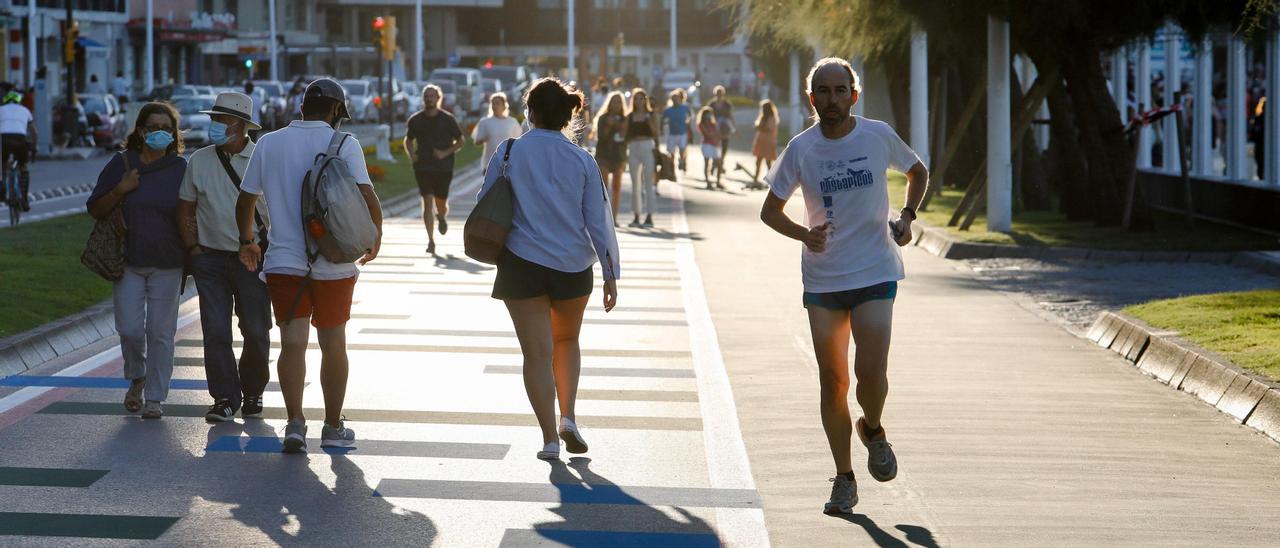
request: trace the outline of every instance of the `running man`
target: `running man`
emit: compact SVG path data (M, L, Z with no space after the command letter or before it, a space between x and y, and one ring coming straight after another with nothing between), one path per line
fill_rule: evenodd
M807 75L808 93L819 122L793 138L766 179L772 189L762 206L761 221L779 233L802 242L803 303L808 312L813 343L820 374L822 421L836 466L831 496L824 508L825 514L850 513L857 500L857 487L852 468L851 439L854 429L868 452L867 468L871 476L882 483L896 477L897 461L880 420L888 391L887 370L894 298L904 271L900 248L912 240L911 223L928 184L928 170L887 123L850 115L850 108L860 99L860 79L848 62L834 57L819 60ZM890 220L885 170L905 170L908 181L906 205L896 220ZM851 333L855 346L856 398L864 414L853 424L848 404L848 346ZM802 190L807 212L806 225L794 223L783 208L798 187Z
M422 214L429 241L426 254L435 255L435 245L433 229L433 218L437 218L440 235L446 234L448 229L447 221L449 189L453 178L455 153L465 144L462 131L453 115L439 107L443 95L442 90L434 84L429 84L423 88L423 109L408 118L403 146L413 166L422 202Z

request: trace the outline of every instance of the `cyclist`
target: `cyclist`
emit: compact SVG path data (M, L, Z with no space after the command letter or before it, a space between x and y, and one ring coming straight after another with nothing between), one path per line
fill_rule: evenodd
M0 143L3 149L3 155L0 159L0 169L6 170L11 157L16 159L20 170L19 179L21 190L21 207L24 212L30 210L29 197L29 172L27 167L29 160L34 158L34 144L36 140L36 131L32 112L21 104L22 95L14 90L4 94L0 107ZM0 186L0 202L7 198L7 188ZM7 177L7 173L2 174Z

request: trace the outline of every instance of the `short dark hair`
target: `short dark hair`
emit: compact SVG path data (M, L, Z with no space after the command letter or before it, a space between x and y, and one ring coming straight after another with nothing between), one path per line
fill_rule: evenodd
M338 101L331 98L319 96L305 97L301 107L301 111L304 118L309 119L314 119L328 115L331 110Z
M524 97L524 103L536 116L536 125L543 129L563 130L575 118L575 114L580 110L585 103L585 98L581 92L575 89L571 89L558 79L553 77L545 77L535 82Z

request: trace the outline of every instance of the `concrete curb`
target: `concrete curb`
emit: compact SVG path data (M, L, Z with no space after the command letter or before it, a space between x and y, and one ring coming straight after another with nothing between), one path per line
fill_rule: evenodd
M1102 312L1086 334L1086 338L1121 355L1144 373L1169 386L1192 395L1231 416L1239 422L1262 432L1280 442L1280 386L1244 371L1227 360L1178 338L1176 333L1156 330L1138 319L1114 312Z
M25 332L0 340L0 378L21 373L101 339L116 334L112 302L108 300L92 306L85 310Z
M948 259L1025 258L1051 260L1083 260L1114 263L1129 262L1188 262L1230 264L1252 269L1265 274L1280 276L1280 251L1214 252L1133 251L1047 246L1018 246L967 242L954 238L944 229L930 226L919 221L912 224L917 230L915 245L937 256Z

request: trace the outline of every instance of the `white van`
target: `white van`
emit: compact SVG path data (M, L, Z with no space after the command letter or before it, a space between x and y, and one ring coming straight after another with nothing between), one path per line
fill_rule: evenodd
M433 70L428 78L433 81L452 81L456 85L457 93L457 104L461 114L479 115L484 108L484 101L483 78L482 74L478 69L470 68L445 68Z

